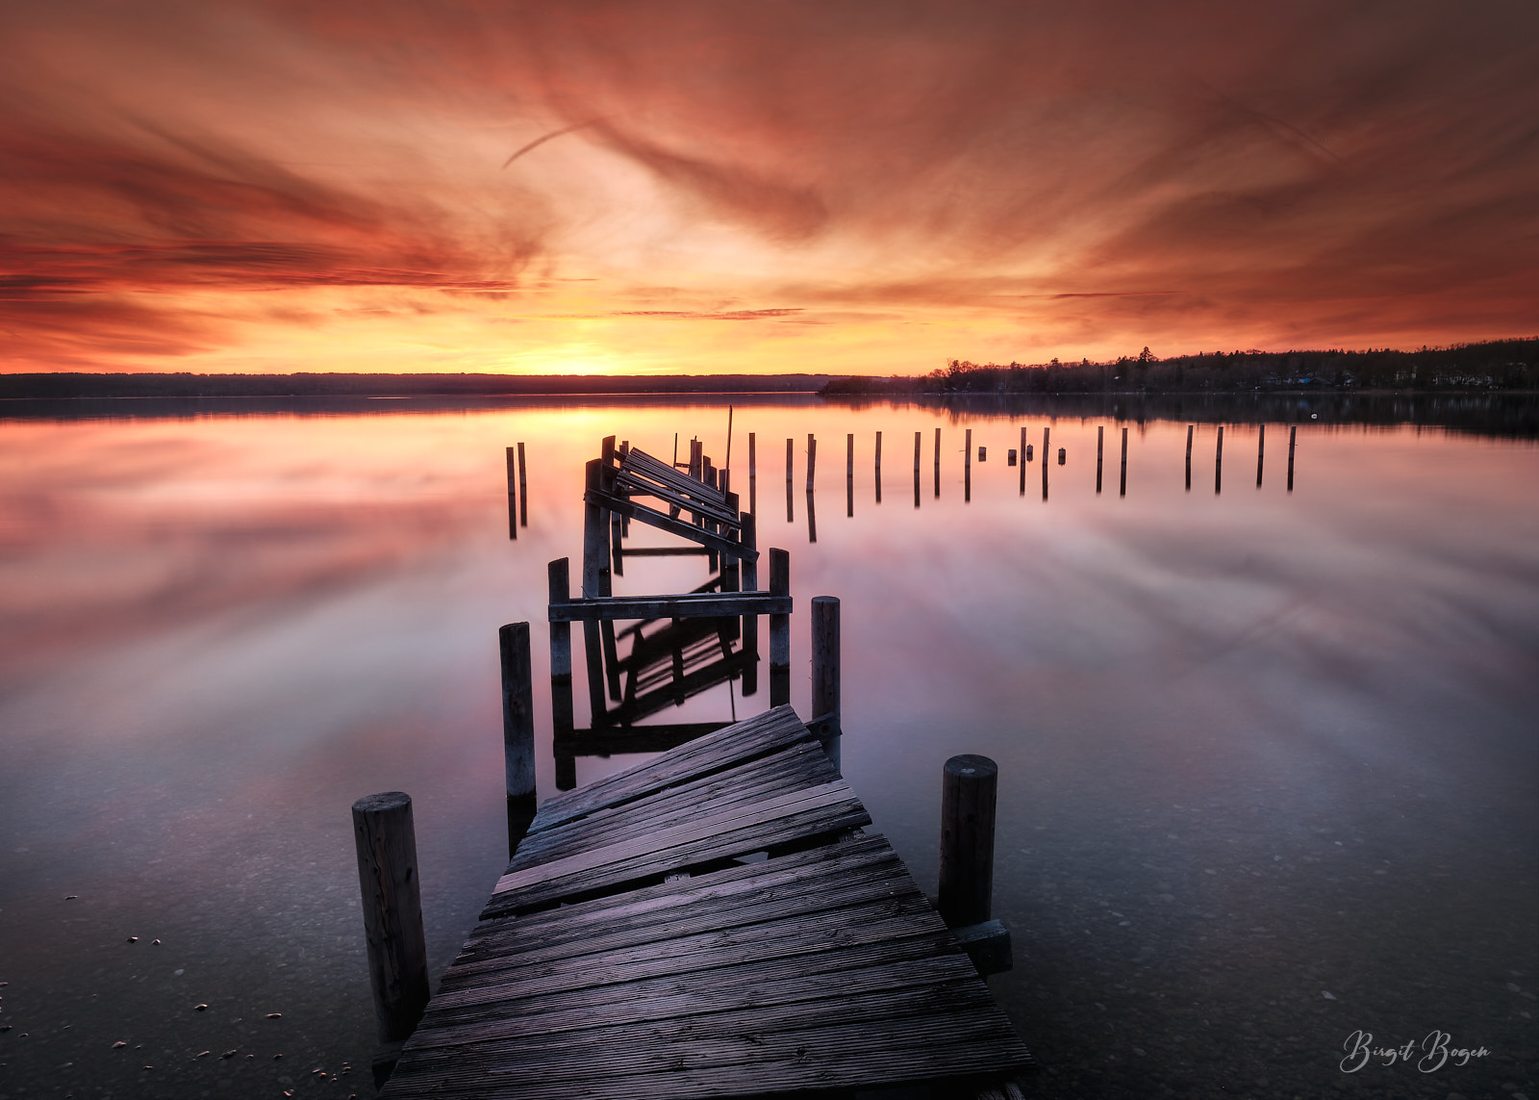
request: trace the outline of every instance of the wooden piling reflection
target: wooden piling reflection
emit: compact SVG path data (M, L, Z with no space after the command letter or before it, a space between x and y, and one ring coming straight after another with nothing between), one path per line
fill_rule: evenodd
M1219 425L1217 429L1217 439L1215 457L1215 495L1221 492L1224 425Z
M1192 475L1192 457L1194 426L1188 425L1186 438L1185 461L1185 487L1187 491L1191 491Z
M1263 483L1265 437L1265 423L1259 426L1258 440L1256 486L1258 489L1262 487Z
M938 426L935 430L934 449L934 497L938 499L941 494L941 437L942 429Z
M1288 452L1286 488L1288 492L1292 493L1294 486L1294 462L1297 425L1290 425Z
M882 452L882 433L879 429L875 432L874 455L874 488L875 502L880 505L882 496L882 470L881 466Z
M914 438L914 455L913 470L914 492L914 506L917 510L920 506L921 451L922 447L922 435L921 431L916 431Z
M847 517L853 517L853 507L854 491L853 487L855 438L853 433L847 433L847 468L846 477L847 499Z
M817 543L815 511L815 493L810 490L806 494L805 506L807 515L808 537L809 543Z

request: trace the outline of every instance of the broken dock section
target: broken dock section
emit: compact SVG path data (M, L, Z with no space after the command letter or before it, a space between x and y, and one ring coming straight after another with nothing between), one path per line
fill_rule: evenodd
M964 952L882 835L864 831L871 819L855 793L838 777L816 738L787 706L681 745L655 760L546 802L409 1042L384 1092L385 1097L501 1097L514 1100L753 1096L948 1082L946 1095L972 1095L1031 1066L1031 1058Z

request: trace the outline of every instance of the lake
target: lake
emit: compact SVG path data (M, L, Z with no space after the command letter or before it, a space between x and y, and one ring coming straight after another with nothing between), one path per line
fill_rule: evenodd
M807 599L842 598L844 773L924 888L935 888L941 764L956 752L986 753L1001 765L995 913L1013 929L1016 968L989 984L1045 1067L1033 1084L1039 1096L1482 1096L1534 1090L1539 976L1539 456L1530 416L1483 398L1436 422L1324 400L1160 410L1142 405L828 404L811 397L733 398L732 485L748 502L747 433L756 435L758 544L790 550L793 596L792 703L809 714ZM0 411L0 1097L367 1095L373 1031L349 810L357 796L397 788L413 795L432 973L454 956L506 860L497 627L533 622L540 792L553 792L544 619L547 561L581 554L583 465L610 433L668 459L698 434L719 466L726 456L728 399L527 403L101 403ZM705 579L699 557L627 560L617 592L684 592ZM508 539L504 447L523 441L529 462L528 525ZM745 700L734 685L694 699L662 719L706 720L763 709L768 687ZM1384 1049L1446 1034L1447 1060L1369 1058L1357 1031ZM638 760L579 759L579 783ZM816 496L805 495L806 435L819 439ZM1025 426L1035 453L1022 474L1006 460ZM964 482L963 440L988 449ZM1106 429L1103 485L1096 491L1097 428ZM875 432L885 441L880 489L872 465ZM846 433L855 435L855 475L846 483ZM313 1069L341 1076L342 1087L311 1085ZM1289 426L1298 443L1289 487Z

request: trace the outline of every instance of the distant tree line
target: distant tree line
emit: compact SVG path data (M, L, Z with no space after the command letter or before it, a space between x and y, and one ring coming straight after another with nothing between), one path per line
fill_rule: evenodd
M350 397L408 397L679 394L818 391L829 379L826 375L800 374L774 375L539 376L498 374L379 374L345 373L245 374L148 373L65 373L0 374L0 398L58 399L103 398Z
M957 359L924 376L858 377L834 379L821 391L828 396L919 394L1193 393L1254 391L1361 390L1423 392L1464 390L1539 391L1539 337L1484 342L1406 351L1388 349L1264 352L1255 350L1188 354L1162 359L1145 346L1139 354L1105 362L1062 363L1056 358L1046 364L978 364Z

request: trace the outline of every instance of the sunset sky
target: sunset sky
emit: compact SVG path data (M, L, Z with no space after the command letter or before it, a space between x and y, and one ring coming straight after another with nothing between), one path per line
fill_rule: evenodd
M673 372L772 371L924 373L952 358L1022 362L1253 347L1414 346L1539 333L1539 2L1081 0L1005 3L811 2L453 3L7 0L0 17L0 370Z

